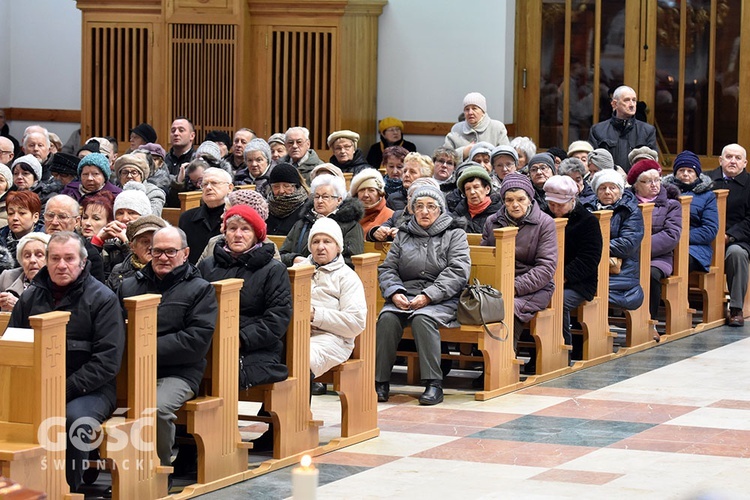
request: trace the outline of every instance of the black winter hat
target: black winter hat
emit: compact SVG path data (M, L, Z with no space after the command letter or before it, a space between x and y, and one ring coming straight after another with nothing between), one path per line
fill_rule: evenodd
M214 130L206 134L205 141L220 142L228 146L232 145L232 140L228 133L218 130Z
M157 134L153 127L147 123L143 122L132 129L131 128L130 133L134 133L142 138L148 143L157 143Z
M300 185L300 177L298 171L293 165L286 163L279 163L273 167L269 176L269 183L271 184L279 182L286 182L291 184Z
M71 175L77 178L78 172L78 166L80 159L76 156L62 152L58 152L53 155L50 166L50 171L58 174Z

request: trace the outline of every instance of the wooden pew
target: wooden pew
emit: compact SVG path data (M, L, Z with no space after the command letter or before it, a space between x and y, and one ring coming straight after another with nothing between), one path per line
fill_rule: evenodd
M560 370L567 370L569 366L569 353L572 347L565 345L562 333L563 316L562 312L564 297L564 269L565 247L565 227L568 219L560 218L555 218L558 253L558 261L554 277L555 289L553 295L547 308L535 314L529 324L530 332L535 341L536 363L536 376L548 375Z
M208 362L198 397L186 403L178 416L186 421L188 432L194 436L198 450L198 472L197 483L187 487L180 493L179 498L196 496L243 480L248 467L248 450L252 444L242 441L237 422L237 414L239 389L238 358L240 349L239 330L240 291L243 285L243 279L227 279L213 283L216 293L219 312L211 346L207 358Z
M692 323L692 316L695 310L690 307L688 294L689 290L689 249L690 227L690 204L693 196L680 196L679 200L681 204L682 226L680 238L677 246L674 251L673 262L673 274L662 280L662 298L665 304L666 340L677 339L695 333Z
M273 458L278 460L301 456L305 452L317 447L319 443L318 422L313 421L310 406L310 370L309 366L311 278L314 271L313 265L288 268L292 288L293 304L292 319L286 335L286 362L290 376L284 381L252 387L246 390L240 391L240 399L244 401L261 402L271 417L265 417L254 415L239 415L242 420L259 421L273 424L274 443L273 450Z
M651 321L649 309L650 285L650 266L652 215L654 207L654 203L643 203L638 205L641 211L644 223L644 235L640 246L639 281L643 289L644 299L642 304L638 309L625 311L626 323L626 347L619 350L618 354L631 353L653 345L655 342L652 337L652 326L655 322Z
M338 448L366 440L379 435L377 424L377 396L375 392L375 360L376 338L375 326L379 310L376 309L376 296L379 290L377 268L380 256L376 253L351 256L355 271L362 281L366 295L367 315L365 330L355 340L355 347L350 359L317 378L316 381L333 384L333 388L339 395L342 407L341 437L328 444Z
M102 423L105 439L100 447L100 454L112 471L112 499L155 498L168 494L168 476L172 471L172 467L160 465L156 449L156 418L155 409L157 405L156 387L157 371L157 313L161 295L149 294L123 299L128 314L126 347L117 381L118 395L117 408L128 408L125 416L115 416ZM124 435L129 436L134 428L140 428L140 443L134 443L129 439L124 447L120 441Z
M345 183L347 191L350 191L351 181L354 175L350 172L344 172L343 175L344 175Z
M482 234L480 233L467 233L467 239L470 246L478 246L481 244Z
M609 329L608 315L609 305L609 256L610 226L612 214L611 209L592 212L598 221L602 236L602 252L598 270L597 292L593 300L584 302L578 309L577 317L582 329L583 341L582 360L575 363L574 367L581 368L602 362L613 357L613 340L615 336Z
M725 245L724 236L726 232L726 206L728 189L714 190L717 204L719 225L717 235L712 244L713 254L711 264L707 273L690 272L690 292L701 294L703 306L702 322L694 328L698 331L724 325L725 321L724 282L724 269Z
M267 238L276 244L277 248L280 249L284 242L286 238L286 236L280 235L267 235Z
M45 491L50 498L83 499L83 495L71 494L65 476L65 446L51 446L57 442L39 443L39 429L53 418L59 419L56 425L51 425L46 436L49 440L55 434L64 440L66 407L65 387L66 383L66 327L71 313L57 311L30 317L30 324L34 331L34 343L20 342L0 339L0 475L22 484L29 489ZM4 314L3 331L8 324L9 314Z
M505 311L505 325L495 323L488 325L494 336L501 338L507 337L506 341L497 340L486 333L481 325L462 325L458 328L440 328L442 342L465 343L476 344L484 362L484 388L475 394L475 400L487 400L516 389L520 387L519 378L519 366L521 362L516 359L513 347L513 335L515 251L515 238L518 228L495 228L496 247L470 246L472 267L470 279L478 278L482 284L491 284L503 294ZM418 363L413 355L407 358L410 381L418 380ZM410 328L405 328L403 339L414 339Z
M192 191L177 193L180 201L180 208L181 214L191 209L199 207L201 205L202 197L202 193L202 190Z

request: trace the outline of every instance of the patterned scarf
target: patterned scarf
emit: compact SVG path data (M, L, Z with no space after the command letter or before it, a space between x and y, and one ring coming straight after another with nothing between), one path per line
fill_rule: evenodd
M309 198L309 194L299 185L293 194L288 195L274 196L271 191L268 195L269 212L274 216L281 219L286 217L296 210Z

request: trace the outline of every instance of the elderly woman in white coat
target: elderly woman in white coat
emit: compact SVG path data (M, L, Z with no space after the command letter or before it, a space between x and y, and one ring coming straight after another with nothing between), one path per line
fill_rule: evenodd
M506 128L502 122L490 118L486 111L487 107L486 99L481 93L471 92L464 97L463 108L464 120L453 125L445 140L444 147L456 150L462 160L470 159L470 152L473 145L482 141L490 143L492 147L510 144Z
M341 253L344 245L342 232L338 223L332 219L320 218L312 226L308 239L308 247L311 254L300 264L310 264L316 267L312 278L311 307L310 369L313 377L319 376L348 359L354 348L354 340L365 328L367 309L363 284L355 272L347 266L344 258ZM317 384L312 387L312 394L325 394L325 385Z

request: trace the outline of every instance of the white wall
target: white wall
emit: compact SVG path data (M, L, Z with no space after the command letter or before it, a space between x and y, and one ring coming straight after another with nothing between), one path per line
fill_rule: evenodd
M420 121L455 122L462 109L462 99L470 91L480 91L487 99L489 116L504 122L512 122L515 0L389 0L379 22L378 84L377 119L393 115L403 120ZM416 143L420 152L431 154L434 149L443 144L443 138L432 136L408 136L408 140Z
M505 122L512 122L513 99L514 23L515 0L389 0L379 21L378 98L378 118L392 115L404 120L454 122L462 110L461 102L465 94L472 91L482 92L487 98L489 116ZM0 52L0 107L80 109L81 83L81 14L73 0L0 0L0 47L11 47ZM429 154L444 141L441 137L411 136L421 152ZM65 140L78 127L73 124L47 123L47 127ZM11 133L19 139L28 122L10 122ZM28 27L28 18L34 18L34 30ZM377 140L377 133L370 140Z
M81 85L81 14L73 0L0 0L0 46L11 49L0 51L0 107L67 109L80 109ZM78 126L74 124L52 123L42 123L52 132L56 132L64 142ZM24 129L30 122L13 121L9 123L11 134L20 140Z

